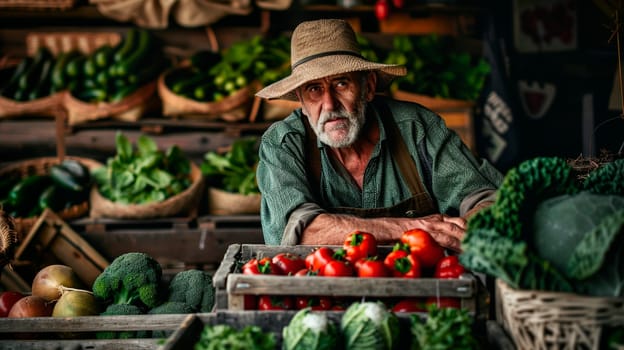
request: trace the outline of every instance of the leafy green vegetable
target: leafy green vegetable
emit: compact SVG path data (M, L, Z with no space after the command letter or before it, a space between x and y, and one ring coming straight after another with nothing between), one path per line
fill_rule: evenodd
M224 154L220 154L216 152L209 152L204 155L204 161L201 165L201 171L206 177L210 185L224 190L229 192L243 194L255 194L260 192L256 180L256 169L259 159L257 148L257 137L251 136L238 139L234 141L229 151Z
M217 349L240 350L275 350L277 343L274 334L269 332L265 333L259 326L246 326L240 330L228 325L222 324L217 325L206 325L200 334L200 338L193 348L196 350L212 350Z
M393 37L393 48L388 52L384 62L392 64L399 64L407 66L407 75L395 80L392 87L407 91L437 97L467 100L476 100L480 94L486 78L490 71L490 66L484 59L472 56L466 52L461 52L453 46L449 38L439 36L435 34L412 36L401 35Z
M399 326L399 321L396 315L387 309L383 303L379 302L362 302L351 304L345 312L341 320L341 331L343 335L344 348L350 350L362 349L363 350L388 350L392 349L397 345L400 331Z
M415 314L411 316L411 333L413 337L411 350L441 350L470 349L481 349L480 345L473 331L473 320L467 310L454 308L438 308L434 303L428 307L428 316L423 320L419 315Z
M339 338L337 327L330 321L325 312L314 312L309 308L304 308L295 314L288 325L283 330L283 350L332 350L338 348Z
M99 190L102 195L112 201L125 204L142 204L162 201L182 192L190 186L192 181L190 177L191 167L190 161L175 144L164 152L160 150L154 140L145 135L139 137L136 144L136 150L126 136L119 131L116 135L116 155L107 160L107 165L94 170L93 175Z
M499 190L494 204L470 218L462 246L461 262L470 269L500 278L514 288L573 292L599 296L620 296L624 295L624 203L624 186L614 182L624 178L624 159L617 160L608 166L594 170L583 183L578 183L574 176L572 168L561 158L538 157L521 163L507 173Z

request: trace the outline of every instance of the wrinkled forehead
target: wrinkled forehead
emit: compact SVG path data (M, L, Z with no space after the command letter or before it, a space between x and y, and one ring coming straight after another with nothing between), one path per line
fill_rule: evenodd
M357 82L362 73L362 72L358 71L354 71L356 72L351 72L341 73L324 77L323 78L315 79L308 81L300 86L306 88L306 86L323 84L328 84L335 81L344 80L352 81Z

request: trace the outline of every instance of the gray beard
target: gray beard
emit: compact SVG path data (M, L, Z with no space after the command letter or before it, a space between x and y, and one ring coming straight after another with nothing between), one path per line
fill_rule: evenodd
M320 141L333 148L341 148L351 146L357 139L362 129L365 122L366 110L366 100L361 98L354 112L347 112L343 110L335 112L329 112L321 114L317 123L313 128ZM344 125L338 127L346 130L346 135L338 140L334 140L329 137L328 133L323 130L325 122L334 119L343 119L348 122Z

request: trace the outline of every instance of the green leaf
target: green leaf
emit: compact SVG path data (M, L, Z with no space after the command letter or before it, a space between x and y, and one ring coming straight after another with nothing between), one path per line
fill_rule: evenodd
M121 132L117 132L116 137L116 153L120 160L125 161L130 160L133 155L133 150L132 145L125 135L124 136Z
M138 152L140 156L145 156L158 152L158 147L155 141L151 138L145 135L140 135L137 141Z

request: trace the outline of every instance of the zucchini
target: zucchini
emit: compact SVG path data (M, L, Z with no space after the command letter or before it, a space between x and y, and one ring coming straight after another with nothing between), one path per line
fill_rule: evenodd
M202 73L197 73L189 78L181 80L176 81L171 87L172 92L176 94L183 95L188 93L192 93L197 86L206 84L207 81L214 85L211 78L208 73L200 74Z
M113 57L115 62L120 62L128 58L132 53L137 45L137 41L139 32L139 28L131 27L127 32L121 44L115 53Z
M98 68L95 61L95 57L93 56L88 56L83 65L83 72L84 76L89 77L93 77L97 74Z
M148 57L154 41L151 34L148 30L142 29L138 31L138 36L135 48L130 55L116 63L116 74L119 76L126 76L139 68L141 63Z
M7 198L9 205L11 205L16 212L18 216L22 216L28 214L33 207L35 206L34 199L38 198L47 186L51 185L51 177L47 175L36 175L31 175L23 179L14 186L9 193Z
M52 85L57 91L63 89L67 87L67 82L66 67L69 62L74 58L82 54L76 50L72 50L72 51L60 53L57 59L53 68L52 67L51 80Z
M74 159L65 159L60 163L60 167L64 168L74 179L80 183L85 187L89 185L91 177L89 169L85 165L79 161Z
M18 173L13 172L13 173L6 175L2 178L0 180L0 201L1 201L7 197L9 192L21 179L21 178Z
M97 67L101 69L109 66L113 62L114 49L111 45L106 44L101 46L93 53L94 61Z
M40 47L35 54L33 64L30 65L28 70L21 76L18 82L18 87L23 90L32 91L37 83L40 79L44 64L49 60L54 58L52 54L46 47Z
M58 211L64 208L65 206L66 199L62 189L54 184L51 184L42 192L38 199L38 207L41 212L45 209L48 208L54 211Z
M82 192L85 188L82 180L76 177L68 170L64 167L59 164L52 166L49 171L49 174L53 181L53 183L63 188L76 192Z
M87 58L84 54L80 53L79 55L74 57L70 59L65 68L65 73L67 77L71 78L75 78L80 76L83 70L83 68L84 64L87 59Z
M97 102L106 101L108 97L108 93L106 89L98 88L93 88L91 89L84 89L81 91L76 92L76 97L81 100L87 102Z
M13 73L8 83L4 86L0 92L1 95L12 98L17 90L18 86L18 82L21 76L25 74L33 63L34 59L31 57L26 57L20 61Z
M39 80L34 88L30 93L28 99L32 100L43 97L48 96L50 92L51 78L51 71L55 61L53 57L44 62L41 72Z
M208 101L212 99L213 98L213 94L216 90L214 83L210 82L206 83L198 86L194 89L192 94L192 98L199 101Z

